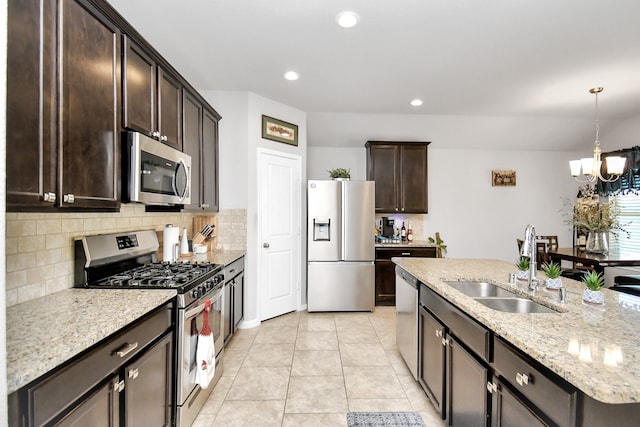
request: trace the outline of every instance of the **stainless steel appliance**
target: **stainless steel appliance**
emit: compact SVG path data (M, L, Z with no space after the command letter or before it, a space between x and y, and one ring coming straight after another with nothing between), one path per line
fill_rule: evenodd
M222 265L207 263L157 263L155 253L160 248L155 230L140 231L86 236L75 242L75 286L100 289L141 289L168 288L177 290L175 326L176 330L176 343L174 391L175 426L190 426L222 374L223 336L224 274ZM204 309L206 300L211 300L212 307L209 317L209 325L213 333L216 352L216 372L212 382L205 391L195 384L196 354L197 337L203 326Z
M415 380L417 380L418 364L418 280L399 267L396 267L396 343L399 351Z
M126 202L137 202L147 204L172 205L179 204L189 204L191 200L190 196L191 174L191 157L141 133L127 131L124 135L124 146L122 154L122 170L123 174L122 199Z
M307 187L308 205L308 236L307 241L308 311L374 311L374 277L375 273L374 260L375 256L374 243L374 213L375 185L374 181L330 181L310 180Z

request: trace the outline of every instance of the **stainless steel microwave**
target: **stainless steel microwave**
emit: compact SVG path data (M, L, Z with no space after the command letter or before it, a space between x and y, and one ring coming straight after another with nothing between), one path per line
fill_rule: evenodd
M122 198L124 202L137 202L145 204L167 205L190 204L191 166L191 157L185 154L143 134L135 132L126 132L124 136L122 164L123 176L123 185Z

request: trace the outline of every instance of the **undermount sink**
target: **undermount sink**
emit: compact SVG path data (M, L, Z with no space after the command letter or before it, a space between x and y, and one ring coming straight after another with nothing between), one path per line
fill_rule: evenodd
M504 312L517 313L557 313L557 311L528 299L522 298L513 297L509 298L475 298L476 301L492 309Z
M449 285L468 296L473 297L514 297L515 294L494 284L482 281L444 281Z

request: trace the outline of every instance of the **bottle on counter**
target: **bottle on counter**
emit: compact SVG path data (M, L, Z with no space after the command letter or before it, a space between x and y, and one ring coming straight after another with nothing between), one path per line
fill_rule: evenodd
M186 226L183 230L182 237L180 243L180 255L184 255L189 253L188 243L187 232Z
M412 242L413 240L413 236L411 224L409 221L407 232L407 241Z
M403 242L407 240L407 231L405 227L404 221L403 220L402 225L400 235Z

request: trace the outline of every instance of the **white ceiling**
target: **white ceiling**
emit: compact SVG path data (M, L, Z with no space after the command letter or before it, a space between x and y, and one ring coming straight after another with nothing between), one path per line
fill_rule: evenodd
M349 112L353 113L579 117L593 114L594 100L587 89L603 85L606 89L600 96L601 119L624 119L640 116L640 1L630 0L267 0L109 0L112 5L198 89L250 91L307 112ZM360 25L345 31L334 24L335 15L342 10L353 10L360 15ZM285 81L281 76L288 70L296 70L302 76L295 82ZM412 98L423 98L424 106L417 108L408 105Z

